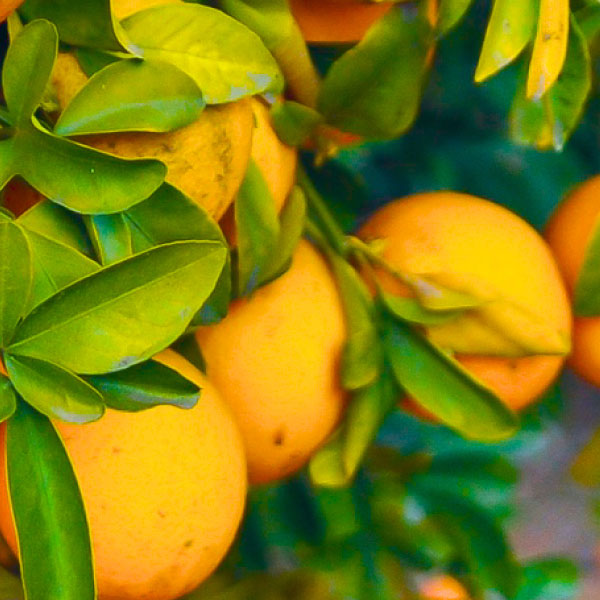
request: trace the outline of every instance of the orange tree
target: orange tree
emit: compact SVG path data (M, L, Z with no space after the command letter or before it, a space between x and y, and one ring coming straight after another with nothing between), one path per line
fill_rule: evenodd
M502 598L506 600L553 600L575 597L575 566L559 557L521 564L507 539L506 518L514 511L515 455L541 440L559 401L556 389L525 413L515 413L550 387L571 348L569 306L556 268L542 239L517 216L483 200L472 201L486 210L444 207L421 196L389 203L409 192L452 187L502 201L539 227L557 202L559 187L599 168L594 162L548 186L557 169L539 150L562 150L582 118L590 92L600 12L595 2L559 0L495 0L490 7L468 0L418 0L371 4L341 0L219 0L214 2L91 0L26 0L20 7L0 2L0 16L5 14L0 121L0 406L3 467L0 522L19 565L5 551L0 599L58 600L213 598ZM598 315L595 235L592 231L573 301L577 318ZM246 486L242 438L250 470L250 488L243 525L224 563L200 588L226 552L240 518ZM576 465L579 479L597 485L598 460L592 444ZM590 124L573 143L583 156L597 154ZM510 179L519 169L532 177L527 203L524 183L511 190ZM353 236L358 224L383 203L378 223ZM519 150L499 134L506 122L513 141L533 149ZM478 49L460 36L470 28L479 35ZM512 402L502 390L535 390ZM396 226L389 212L411 205ZM167 346L184 355L205 377L174 353L160 354ZM401 407L408 393L414 406L408 413Z

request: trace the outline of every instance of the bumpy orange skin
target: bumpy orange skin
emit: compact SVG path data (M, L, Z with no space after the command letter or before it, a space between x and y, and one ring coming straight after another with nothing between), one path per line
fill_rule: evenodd
M392 2L373 3L365 2L325 0L290 0L290 7L304 37L307 42L324 44L339 43L354 43L360 41L364 36L367 30L393 6Z
M453 192L436 192L415 195L390 203L378 211L361 229L359 236L365 240L384 239L383 257L395 268L414 274L441 273L447 272L472 276L492 286L507 298L536 314L542 314L550 325L568 339L571 331L571 315L569 302L558 269L544 240L522 219L501 206L479 198ZM516 410L523 408L539 397L555 379L565 360L562 356L531 356L520 358L456 355L457 359L470 371L498 394L507 405ZM405 295L408 291L384 273L379 273L384 288L393 293ZM459 329L460 317L447 326Z
M218 325L199 329L197 338L207 365L208 375L233 411L245 441L250 483L261 484L279 480L299 470L333 430L341 417L345 404L345 394L339 382L339 360L346 332L343 310L336 286L324 260L308 242L301 242L293 257L293 263L288 272L270 284L259 289L250 298L237 300L231 305L228 316Z
M172 407L157 407L138 413L128 413L110 410L99 421L84 425L55 423L73 463L89 518L99 596L100 600L172 600L192 590L214 570L230 546L242 517L246 492L246 467L241 437L230 412L215 390L193 366L170 350L156 357L203 387L201 398L194 409L183 410ZM0 527L14 552L17 546L7 492L6 472L4 467L0 471ZM5 465L5 430L3 426L0 436L0 452Z
M427 580L421 585L419 590L424 600L469 600L468 594L464 587L453 577L446 575L438 575Z
M0 22L6 20L8 16L24 2L24 0L2 0L0 3Z
M556 209L546 227L545 236L554 254L570 294L572 295L584 261L586 250L600 216L600 175L590 179L573 190ZM600 386L600 317L576 317L574 321L573 342L573 351L568 364L582 377L596 386Z

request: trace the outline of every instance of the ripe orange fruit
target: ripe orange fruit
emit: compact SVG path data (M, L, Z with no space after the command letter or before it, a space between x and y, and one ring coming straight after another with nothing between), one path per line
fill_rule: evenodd
M273 199L276 210L280 212L295 182L297 159L297 153L296 149L283 143L278 137L272 124L267 104L258 98L252 98L251 102L254 116L254 127L252 137L251 155L262 174ZM234 204L232 204L220 222L221 227L227 239L232 246L236 245L235 217Z
M290 0L290 7L306 41L313 43L354 43L360 41L368 29L395 4L391 2L361 2L354 0L337 1L333 0Z
M165 163L168 170L166 181L180 189L217 219L221 217L233 200L245 174L250 154L253 123L252 107L248 98L232 103L207 107L195 122L174 131L163 133L139 132L116 133L80 137L79 141L103 151L127 158L156 158ZM52 75L52 81L60 107L64 108L86 82L87 78L72 54L60 53Z
M230 411L204 376L180 356L171 351L165 351L156 358L204 388L198 403L191 411L170 407L158 407L137 413L128 413L109 409L99 421L84 425L55 423L73 463L88 516L100 600L172 600L192 590L214 570L228 550L242 517L246 492L246 468L242 441ZM15 552L17 545L7 492L6 472L3 467L0 471L0 529ZM5 462L5 427L1 429L0 451Z
M600 216L600 177L596 176L583 183L572 191L557 208L547 224L545 235L561 271L570 294L573 294L584 260L587 248ZM594 385L600 386L600 353L598 346L600 339L600 316L598 317L578 317L574 318L573 339L573 351L568 364L581 376Z
M420 587L419 591L424 600L469 600L468 594L464 587L454 578L448 575L439 575L426 580Z
M0 0L0 22L6 20L10 14L22 4L25 0Z
M325 261L308 242L302 241L295 252L290 269L278 279L256 291L251 297L239 299L231 304L228 316L218 324L198 329L197 338L206 362L208 375L233 411L245 441L250 483L257 484L279 480L299 470L333 430L340 418L345 404L345 394L340 384L338 373L339 361L345 337L344 313L336 286Z
M492 290L501 299L544 324L544 331L551 331L554 347L565 353L570 349L571 315L569 303L558 269L546 244L536 231L518 216L503 207L477 197L453 192L435 192L415 195L390 203L375 213L358 234L365 240L383 239L382 257L394 268L412 275L440 275L466 279ZM455 353L458 360L472 373L491 388L508 405L514 409L523 408L541 395L557 376L565 359L563 355L541 355L519 357L517 353L509 352L494 338L483 338L477 315L468 311L451 321L426 329L428 336L446 349ZM378 278L386 291L401 295L410 295L409 289L385 272L378 271ZM476 355L468 350L484 343L495 350L487 355Z

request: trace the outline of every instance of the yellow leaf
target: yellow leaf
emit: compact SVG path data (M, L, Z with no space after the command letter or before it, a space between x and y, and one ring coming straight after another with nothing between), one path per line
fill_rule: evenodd
M532 99L540 99L551 87L559 76L565 62L569 29L569 0L541 0L537 31L529 71L527 85L527 98Z

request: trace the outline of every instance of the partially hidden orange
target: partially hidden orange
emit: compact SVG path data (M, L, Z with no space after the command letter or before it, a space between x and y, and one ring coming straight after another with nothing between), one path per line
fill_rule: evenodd
M184 359L172 351L166 351L155 357L202 387L201 398L191 410L162 406L131 414L109 409L99 421L83 425L54 422L70 457L78 480L88 517L100 600L172 600L192 590L214 570L226 553L235 535L243 513L246 491L246 467L242 441L230 411L206 378ZM17 553L17 543L7 490L6 472L3 467L0 471L0 528L13 550ZM0 452L6 465L4 425L0 432Z

